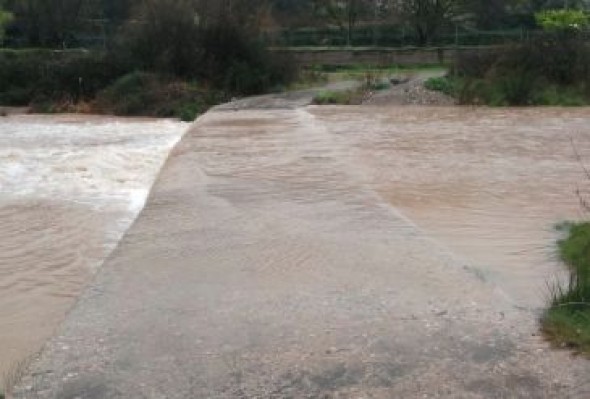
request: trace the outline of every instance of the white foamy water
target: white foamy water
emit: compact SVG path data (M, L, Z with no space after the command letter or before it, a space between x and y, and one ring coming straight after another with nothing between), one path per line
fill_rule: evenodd
M112 250L143 207L151 186L170 150L179 140L188 125L175 121L63 115L59 116L14 116L0 119L0 324L0 375L37 350L58 325L88 280Z

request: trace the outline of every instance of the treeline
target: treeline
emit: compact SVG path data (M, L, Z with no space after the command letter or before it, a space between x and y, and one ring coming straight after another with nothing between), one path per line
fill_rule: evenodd
M354 44L355 28L382 25L401 26L412 32L418 45L428 45L451 26L494 29L525 25L536 26L535 16L539 10L550 8L587 9L587 0L258 0L0 0L0 41L14 50L0 50L0 103L6 105L33 105L36 110L60 111L69 110L182 117L190 119L211 105L235 96L263 93L283 88L297 76L292 63L285 58L277 59L266 48L263 39L287 28L326 27L340 32L345 44ZM499 70L495 60L488 69ZM585 11L580 11L582 19L586 20ZM576 33L574 44L581 43Z
M145 9L163 3L176 7L180 6L190 8L190 16L202 24L208 24L212 21L229 20L255 31L250 33L265 33L267 38L281 30L303 28L328 28L340 32L344 44L353 44L356 28L364 26L385 26L403 30L413 36L418 45L426 45L435 41L438 36L454 29L494 30L535 27L535 13L543 9L576 8L588 8L590 0L179 0L173 1L129 0L0 0L0 29L6 28L5 45L11 47L35 47L68 48L84 46L108 47L114 44L120 32L132 25L147 23ZM2 10L12 16L4 18Z
M4 7L11 12L7 35L24 37L27 45L18 49L0 51L0 103L7 105L31 105L37 111L81 111L139 115L175 116L190 120L210 106L233 96L262 93L281 88L295 77L295 72L288 60L274 58L258 39L262 14L251 10L252 1L144 0L140 1L80 0L20 0L4 2ZM104 46L92 51L68 50L87 21L107 21L111 24L102 28L114 32Z

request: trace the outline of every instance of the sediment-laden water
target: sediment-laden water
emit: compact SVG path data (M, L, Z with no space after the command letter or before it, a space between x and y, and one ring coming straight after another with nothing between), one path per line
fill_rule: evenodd
M313 113L343 145L351 149L347 158L368 186L433 238L433 244L448 248L480 277L496 284L520 306L537 310L544 306L548 293L547 284L553 284L564 270L556 255L555 242L560 236L554 225L567 220L579 220L589 216L581 207L576 190L588 199L590 183L584 171L590 164L590 108L542 108L496 109L464 107L407 107L363 108L314 108Z
M245 195L258 180L274 183L255 187L264 192L255 198L257 204L267 200L308 204L306 195L327 196L320 209L313 209L329 231L332 215L343 211L331 197L350 201L351 209L377 204L406 217L408 222L417 225L430 245L449 250L469 270L498 288L517 306L538 311L544 306L548 283L564 269L555 257L556 223L586 217L575 191L590 192L583 164L590 164L590 108L480 109L453 107L312 107L269 122L252 111L249 119L239 119L238 113L216 115L198 138L195 171L185 172L228 178L239 177L233 185L210 186L210 196L227 200L227 208L252 199ZM109 118L20 116L0 119L0 324L0 372L38 348L60 322L86 282L105 259L141 209L149 188L168 153L186 126L168 121L127 121ZM255 257L280 257L277 267L287 269L308 259L305 247L291 253L272 247ZM368 217L353 225L361 231L374 232L375 220ZM285 214L283 220L292 231L298 231L298 215ZM278 212L276 203L269 209L258 208L262 220L267 212ZM448 286L449 296L456 296L457 286ZM309 264L310 270L333 265ZM417 276L422 265L415 264ZM288 211L300 208L285 206Z
M187 128L186 124L165 120L147 120L84 116L21 116L0 117L0 326L0 376L7 373L38 349L57 327L85 284L109 254L142 208L151 186L169 151Z

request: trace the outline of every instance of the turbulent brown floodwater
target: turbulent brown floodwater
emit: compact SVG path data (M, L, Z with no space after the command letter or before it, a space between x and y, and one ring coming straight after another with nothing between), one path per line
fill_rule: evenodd
M584 217L576 192L577 188L587 192L589 185L575 151L590 166L590 108L571 109L545 108L524 109L448 108L405 107L392 109L352 108L316 108L311 112L350 149L349 159L369 186L434 239L432 245L441 245L448 248L484 279L494 283L520 306L535 309L543 307L547 294L547 283L554 282L563 270L556 257L555 242L559 237L554 225L567 220L578 220Z
M275 135L312 134L327 133L335 148L310 147L305 167L310 169L320 156L334 157L358 182L383 199L431 238L432 245L446 248L483 279L493 283L519 306L536 310L543 306L547 282L557 277L563 269L555 257L556 223L584 217L575 194L577 186L584 190L589 185L571 143L590 165L590 109L492 109L411 107L385 108L361 107L310 107L302 112L292 132L277 131ZM127 121L105 118L51 117L20 117L0 118L0 323L0 373L38 348L57 326L89 277L105 259L141 209L149 188L168 152L181 135L186 125L165 121ZM247 155L239 157L217 152L209 154L221 168L236 169L235 159L245 163L238 169L246 176L255 162L264 163L264 148L270 127L262 117L227 127L228 150ZM317 176L318 181L329 181L331 176ZM328 169L317 169L317 174L330 173ZM280 168L267 173L281 173Z
M171 121L163 121L77 116L13 116L0 119L0 325L0 377L37 350L52 333L74 302L84 285L112 250L142 208L150 188L170 149L180 138L187 125Z

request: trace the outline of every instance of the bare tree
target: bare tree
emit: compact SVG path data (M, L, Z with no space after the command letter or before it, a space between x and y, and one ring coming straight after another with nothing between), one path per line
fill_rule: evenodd
M461 0L397 0L396 7L414 29L419 45L425 45L431 42L438 33L443 24L459 12Z
M347 45L352 45L354 37L354 30L358 21L361 16L370 10L370 5L375 1L365 0L315 0L314 6L317 14L322 16L338 27L345 37Z

